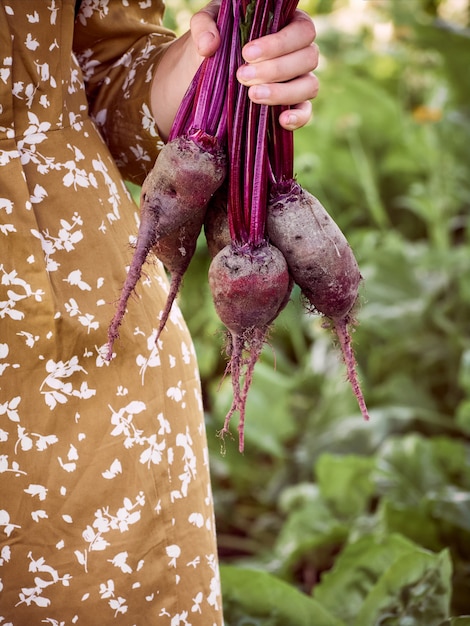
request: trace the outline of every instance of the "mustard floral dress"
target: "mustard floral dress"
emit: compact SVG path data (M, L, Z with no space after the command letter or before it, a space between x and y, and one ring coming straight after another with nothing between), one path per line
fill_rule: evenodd
M106 331L132 256L132 242L138 227L138 210L123 181L123 176L139 184L155 160L161 142L150 112L149 90L152 74L172 34L161 26L161 0L82 0L77 14L75 0L0 0L0 625L5 626L74 625L161 626L220 626L222 618L213 511L200 385L193 346L180 312L176 305L156 347L155 336L169 283L160 264L148 264L135 297L130 300L112 362L106 362Z

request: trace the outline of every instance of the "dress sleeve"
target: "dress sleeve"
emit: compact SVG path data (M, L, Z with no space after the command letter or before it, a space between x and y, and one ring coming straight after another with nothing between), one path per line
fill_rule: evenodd
M162 0L147 0L139 2L123 0L82 0L75 23L74 40L74 52L83 73L91 117L96 123L116 162L124 177L137 184L141 184L146 174L152 166L159 150L163 144L150 109L150 86L155 70L167 46L175 37L174 33L163 26L162 21L164 7Z

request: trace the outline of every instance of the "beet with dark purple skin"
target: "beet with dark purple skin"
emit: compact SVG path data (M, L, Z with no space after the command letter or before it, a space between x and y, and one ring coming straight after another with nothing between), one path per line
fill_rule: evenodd
M237 11L232 38L232 44L227 101L227 131L229 166L226 195L223 188L214 198L205 223L206 237L211 255L215 254L209 270L209 281L216 311L228 330L228 341L226 349L228 360L227 370L232 378L233 401L220 433L222 437L228 432L229 422L235 411L239 412L239 450L243 452L246 403L255 365L260 355L271 325L288 302L293 283L282 253L266 242L266 218L270 169L269 156L269 106L254 103L248 96L248 88L236 80L236 69L244 62L240 51L246 42L277 31L292 18L298 0L281 0L277 2L269 1L236 2ZM217 253L218 249L227 241L228 236L231 243Z
M180 287L184 275L194 253L210 199L226 178L227 170L227 118L225 89L228 79L231 36L234 26L234 17L231 1L223 1L220 7L217 23L221 37L221 44L215 54L204 59L190 84L177 112L169 135L168 142L161 150L152 169L147 176L142 186L140 202L141 220L135 251L127 277L121 292L116 311L108 330L108 361L113 357L113 346L126 310L128 300L141 277L143 265L151 251L159 258L170 273L171 281L170 289L157 331L157 340L163 330Z
M155 241L178 231L179 227L189 221L199 220L202 225L208 201L222 183L226 174L226 156L214 138L200 132L192 136L179 136L173 139L162 148L153 168L147 176L142 186L140 207L142 222L156 234Z
M231 243L230 229L229 227L227 206L228 202L227 197L227 189L225 183L217 191L211 199L208 205L204 222L204 230L208 251L212 259L223 248Z
M176 137L163 147L151 171L142 185L140 223L135 250L127 277L121 291L115 314L108 329L108 360L112 359L114 342L119 337L119 328L124 317L128 301L142 275L142 267L152 251L167 268L171 276L170 290L157 333L158 338L167 320L185 272L195 251L197 240L203 224L207 205L212 195L222 183L226 175L226 157L214 139L199 132L193 137Z
M358 299L358 289L362 279L356 259L346 238L338 226L317 199L292 180L272 186L267 218L267 229L269 240L281 250L287 262L291 275L314 310L322 314L330 320L336 333L343 355L349 379L363 416L368 421L369 415L356 372L356 362L352 348L349 327L354 324L353 311Z
M251 384L254 368L262 350L269 327L289 298L292 284L286 262L281 251L263 241L259 246L255 247L249 245L239 246L232 244L223 248L212 260L209 270L209 282L216 310L219 317L229 331L229 344L227 348L229 359L227 370L231 373L233 396L232 406L226 416L223 428L219 433L222 438L229 430L229 422L235 411L239 411L239 449L242 453L244 446L244 427L247 395ZM241 380L244 375L244 380L242 385Z
M332 319L338 319L348 314L356 303L361 276L358 265L347 239L317 198L294 182L288 184L286 193L273 188L267 216L267 229L269 240L283 252L294 280L317 311Z
M288 268L285 259L278 249L264 242L256 248L231 245L224 248L214 257L209 269L209 282L216 310L221 320L231 333L242 334L245 329L255 327L262 328L268 325L278 313L290 284Z

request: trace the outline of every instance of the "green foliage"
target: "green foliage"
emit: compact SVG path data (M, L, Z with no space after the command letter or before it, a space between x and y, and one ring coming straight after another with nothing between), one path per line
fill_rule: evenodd
M312 626L343 626L342 622L334 617L317 602L284 582L266 572L230 566L222 566L221 571L222 583L225 590L225 616L227 623L231 626Z
M346 623L361 626L365 624L377 624L390 626L401 624L438 626L443 618L448 615L449 594L451 563L447 553L435 554L420 549L417 545L407 541L399 535L390 534L380 538L365 537L347 546L337 560L332 570L324 576L322 583L315 589L315 596L324 607L335 610ZM338 607L338 598L347 599Z
M322 60L318 73L321 89L314 103L314 121L295 134L297 178L324 204L345 233L356 253L364 280L353 338L361 381L372 419L369 424L362 421L333 338L318 317L305 314L297 289L277 322L256 371L247 409L244 456L237 451L235 415L232 437L222 442L217 436L231 399L230 379L225 378L224 336L207 287L208 258L203 237L185 280L181 301L199 357L207 419L226 618L228 626L294 626L332 624L348 626L470 626L470 175L469 3L450 0L409 0L405 2L306 0L302 5L315 17ZM170 23L178 24L198 5L182 1L168 12Z

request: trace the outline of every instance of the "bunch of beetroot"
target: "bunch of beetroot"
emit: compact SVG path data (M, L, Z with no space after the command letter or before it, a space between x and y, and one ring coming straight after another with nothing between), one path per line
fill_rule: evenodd
M141 220L134 257L108 335L108 360L112 357L113 347L129 298L141 276L143 265L151 251L161 260L171 275L170 293L157 330L157 340L164 327L195 248L203 224L212 261L209 270L209 282L216 310L227 329L228 372L232 378L233 400L220 435L227 434L232 414L239 412L239 449L243 452L245 409L254 369L272 324L289 300L294 282L300 287L309 309L326 316L337 335L351 384L364 417L369 418L357 376L349 329L354 324L353 313L361 277L355 258L343 234L318 200L296 183L293 172L293 135L278 124L280 108L255 104L248 99L248 89L235 79L236 70L243 62L241 51L246 42L278 30L289 22L297 6L297 0L222 0L218 20L222 43L216 54L203 62L180 107L169 139L144 183L141 196Z

